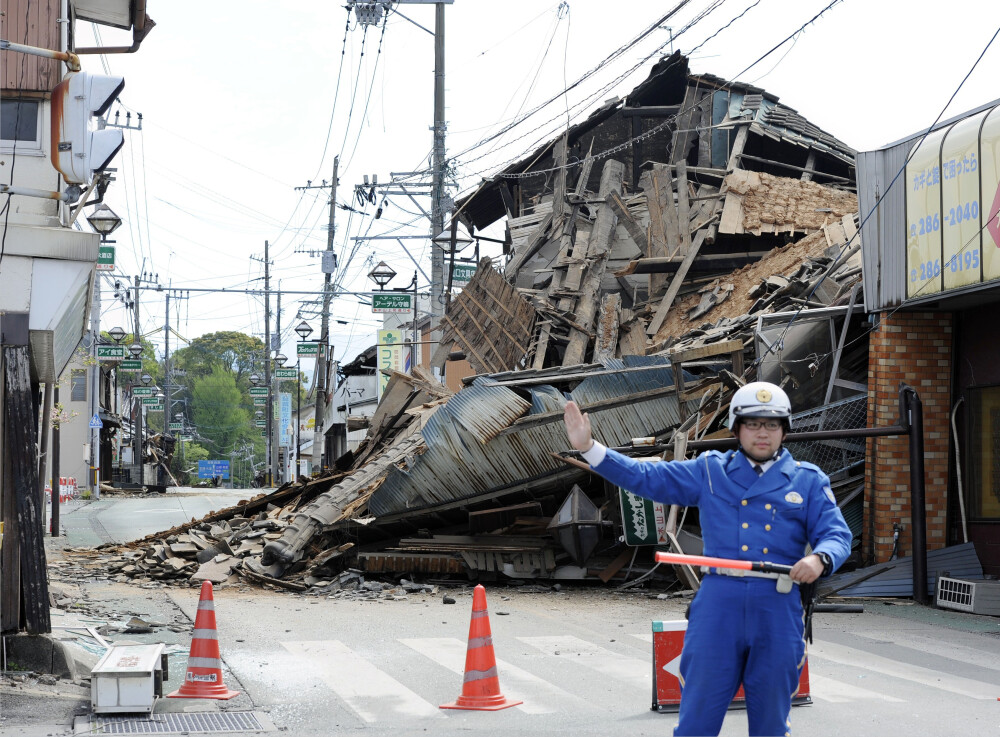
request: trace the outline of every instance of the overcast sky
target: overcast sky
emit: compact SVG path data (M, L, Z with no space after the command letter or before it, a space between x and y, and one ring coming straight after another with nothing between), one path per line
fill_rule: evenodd
M423 235L429 227L412 201L394 195L376 221L374 205L358 203L354 188L367 174L385 182L393 172L426 170L431 149L433 108L433 36L434 6L402 4L384 26L361 27L341 4L312 0L278 3L261 0L150 0L148 11L157 24L136 54L84 58L84 69L125 76L126 87L112 113L143 113L142 131L129 131L106 202L126 221L116 234L118 270L131 277L142 271L156 274L164 287L262 289L264 241L270 241L272 288L305 291L321 289L320 259L307 253L326 248L327 190L294 188L331 180L333 157L341 156L337 201L357 211L336 210L336 242L342 290L367 292L375 287L364 275L382 259L400 274L390 286L406 286L416 266L396 241L354 241L356 236L382 234ZM457 0L446 8L447 151L454 160L459 194L559 132L584 118L608 98L623 95L645 78L661 53L693 50L691 70L763 86L821 128L859 150L878 148L930 126L1000 27L1000 4L994 0L843 0L757 64L753 64L831 4L829 0L705 0L657 2ZM263 335L263 297L191 293L190 300L171 301L171 325L187 339L223 329ZM331 334L335 358L345 362L372 343L379 321L355 295L335 299ZM945 113L951 117L999 97L1000 39L993 44ZM283 351L294 357L296 312L313 298L288 295L282 300ZM147 291L142 294L142 330L147 333L164 324L164 296ZM102 330L130 321L104 280ZM429 242L408 239L410 252L430 274ZM676 14L610 62L600 62L631 42L679 4ZM479 143L554 97L554 101L496 140ZM128 44L124 33L103 27L99 32L104 45ZM95 36L88 24L80 23L78 46L91 46ZM589 73L567 96L560 93ZM162 331L149 338L162 346ZM316 329L321 320L304 313Z

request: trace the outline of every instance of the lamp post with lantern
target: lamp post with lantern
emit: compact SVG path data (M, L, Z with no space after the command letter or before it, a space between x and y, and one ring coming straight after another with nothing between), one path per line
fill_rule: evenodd
M100 366L97 356L97 345L99 341L101 305L100 300L100 279L95 276L91 320L91 358L93 362L90 371L90 395L89 408L91 417L96 416L99 410ZM107 239L123 222L106 204L100 203L87 218L88 223L100 237L100 245L104 247L115 242ZM89 483L94 499L98 499L100 495L99 474L100 476L99 459L100 428L91 428L90 457L90 465L91 471Z

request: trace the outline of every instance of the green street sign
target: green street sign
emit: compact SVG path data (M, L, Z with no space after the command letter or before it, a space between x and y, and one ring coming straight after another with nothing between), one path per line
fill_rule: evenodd
M469 283L476 271L476 265L463 265L459 264L452 267L452 285L462 286Z
M261 433L261 437L265 438L267 437L267 433L266 430L262 430Z
M144 396L142 399L142 404L148 407L155 405L161 405L161 400L159 397L151 396Z
M100 245L96 265L96 270L114 271L115 266L115 245Z
M266 428L267 423L266 420L256 420L254 425L258 428Z
M266 406L268 399L267 397L253 397L253 406Z
M132 392L133 396L138 397L153 397L153 388L144 386L138 386L133 388Z
M122 361L118 367L120 371L127 372L137 372L142 370L142 363L141 359L127 359Z
M183 430L183 422L170 422L168 425L168 429L172 431L177 430Z
M192 441L194 436L190 435L186 435L182 434L177 436L178 440L181 441Z
M161 402L160 404L148 405L146 408L148 412L160 412L164 410L164 406Z
M96 349L97 360L105 361L124 360L126 356L126 347L122 345L98 345Z
M407 313L412 311L412 295L399 293L381 293L372 295L372 313Z
M266 397L269 393L268 387L250 387L249 392L250 396L257 397L261 396Z
M298 371L294 368L276 368L274 371L275 378L280 379L296 379Z
M297 355L301 356L314 357L319 355L319 343L313 342L302 342L297 344Z

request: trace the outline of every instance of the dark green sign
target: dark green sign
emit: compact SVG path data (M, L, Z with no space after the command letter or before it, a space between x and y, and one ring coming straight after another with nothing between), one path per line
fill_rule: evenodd
M98 345L96 348L98 360L105 361L124 360L126 356L126 347L122 345Z
M468 284L474 275L477 267L474 265L466 265L456 264L452 270L452 284L460 286L463 285Z
M250 387L249 392L250 396L257 397L261 396L265 397L268 395L269 391L267 387Z
M142 363L141 359L127 359L122 361L118 367L120 371L127 372L137 372L142 370Z
M297 356L317 357L319 353L319 343L313 342L301 342L297 344Z
M183 430L183 422L170 422L168 425L168 429L172 431L178 431Z
M399 293L381 293L372 295L372 313L407 313L412 311L412 295Z
M96 266L96 270L100 270L113 271L115 267L115 245L99 245L99 251Z
M280 379L292 379L296 378L297 373L297 369L293 368L276 368L274 371L275 378Z
M666 535L666 506L660 503L656 503L619 488L624 542L628 545L633 546L667 544L669 540Z
M255 427L260 428L266 428L267 423L266 420L256 420L255 423Z
M150 408L153 405L161 405L161 400L159 397L149 396L144 396L142 399L142 404Z
M140 397L153 397L153 388L144 386L138 386L133 388L132 392L133 396Z

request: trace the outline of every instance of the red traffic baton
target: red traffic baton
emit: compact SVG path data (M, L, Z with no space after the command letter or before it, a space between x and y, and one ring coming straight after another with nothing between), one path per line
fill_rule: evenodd
M657 563L665 563L677 565L686 565L745 570L767 573L787 574L791 572L792 566L761 561L752 561L704 556L661 552L656 552L654 557Z

